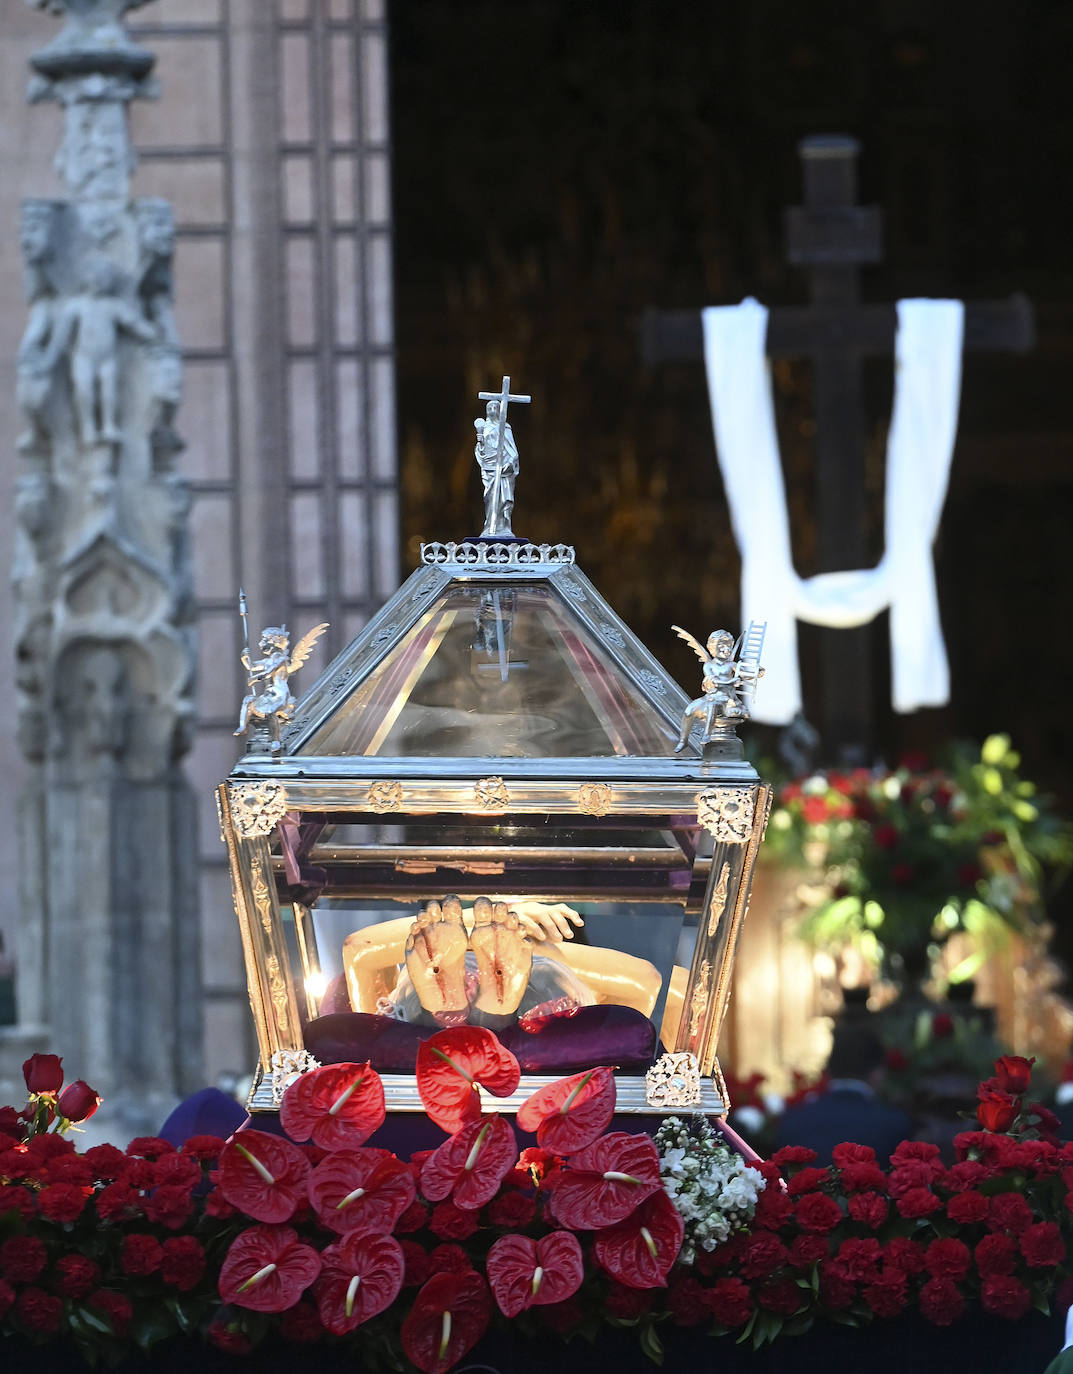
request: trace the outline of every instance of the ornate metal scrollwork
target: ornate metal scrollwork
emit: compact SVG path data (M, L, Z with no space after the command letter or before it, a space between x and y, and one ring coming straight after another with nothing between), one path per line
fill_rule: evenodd
M399 811L402 807L403 795L403 786L398 780L381 780L370 785L367 796L369 809L379 814Z
M699 1032L701 1023L708 1006L711 969L710 962L706 960L701 963L698 979L690 1000L690 1038L696 1037Z
M688 1051L666 1052L647 1072L645 1078L647 1104L663 1109L670 1109L695 1105L701 1101L701 1088L699 1066L696 1056Z
M481 808L488 811L509 809L510 799L508 788L503 778L498 776L491 776L480 780L475 784L474 791L475 800Z
M613 796L612 788L605 783L584 783L579 787L577 795L577 803L578 809L582 814L594 816L602 816L607 814L611 808Z
M229 807L238 833L245 839L269 834L288 808L286 794L282 784L272 781L252 781L228 784Z
M286 986L281 972L278 958L274 955L269 955L265 960L265 966L268 977L270 996L274 1008L277 1027L282 1034L288 1034L288 1007Z
M272 1099L274 1105L278 1106L281 1102L286 1089L294 1079L304 1073L321 1066L320 1062L305 1049L298 1050L281 1050L273 1054L270 1064Z
M744 843L749 840L753 827L755 804L755 793L752 787L724 787L709 789L697 795L698 821L713 837L717 843Z

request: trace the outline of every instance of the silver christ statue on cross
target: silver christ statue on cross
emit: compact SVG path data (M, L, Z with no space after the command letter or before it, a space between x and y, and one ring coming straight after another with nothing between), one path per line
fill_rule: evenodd
M530 403L531 396L510 394L510 376L503 376L501 393L478 393L478 398L487 402L485 417L474 420L476 435L475 456L481 471L485 505L485 521L481 536L514 538L511 523L515 483L519 467L519 458L511 427L506 418L509 402Z

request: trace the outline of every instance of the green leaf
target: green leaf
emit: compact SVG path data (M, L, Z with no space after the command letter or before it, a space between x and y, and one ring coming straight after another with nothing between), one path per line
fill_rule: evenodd
M176 1333L176 1323L173 1316L164 1308L151 1306L136 1308L130 1327L130 1337L141 1350L148 1353L154 1345Z
M653 1323L647 1323L642 1330L640 1341L642 1351L655 1365L662 1366L664 1361L664 1347Z

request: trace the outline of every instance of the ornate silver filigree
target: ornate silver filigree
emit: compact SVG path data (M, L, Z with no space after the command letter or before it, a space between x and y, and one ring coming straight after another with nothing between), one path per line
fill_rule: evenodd
M474 791L475 800L484 810L505 810L509 808L510 802L509 790L503 778L498 775L481 779L475 784Z
M745 843L750 839L754 819L755 797L753 789L748 787L724 787L707 789L697 795L698 823L707 830L718 843Z
M718 924L725 911L729 887L729 877L730 869L728 861L724 863L712 895L712 899L709 910L708 933L710 937L715 935Z
M595 816L602 816L607 814L611 808L613 793L609 785L602 783L585 783L579 787L577 797L578 810L583 814Z
M398 811L402 808L403 790L401 782L394 780L383 780L372 783L368 791L368 805L371 810L380 814Z
M669 1109L694 1105L701 1101L701 1088L699 1066L696 1056L688 1051L664 1053L646 1073L645 1080L647 1104L663 1109Z
M528 568L543 565L559 566L572 564L576 561L573 547L564 544L500 543L452 542L442 543L437 541L421 545L421 561L425 565L500 568Z
M272 1099L274 1106L279 1106L287 1087L298 1077L308 1071L321 1067L320 1062L305 1049L276 1051L273 1055L269 1065L271 1076Z
M607 622L600 623L600 632L605 639L609 642L620 648L625 645L625 639L621 632L613 625Z
M242 837L247 838L269 834L287 810L287 800L285 790L280 783L269 781L251 781L228 784L229 807L237 830Z

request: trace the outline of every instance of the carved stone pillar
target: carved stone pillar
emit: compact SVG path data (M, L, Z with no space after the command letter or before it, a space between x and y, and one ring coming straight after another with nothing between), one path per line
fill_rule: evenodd
M16 495L15 594L18 738L31 770L20 813L22 939L18 991L20 1022L47 1026L53 1048L105 1095L104 1113L117 1130L155 1131L175 1098L200 1085L200 1023L194 804L179 763L190 746L195 658L187 483L173 468L181 443L173 425L183 383L181 356L172 313L173 218L167 201L129 197L134 158L127 134L127 102L151 95L152 54L130 40L122 16L146 0L27 0L66 19L56 39L33 57L29 100L58 102L66 124L54 165L69 193L65 199L24 201L21 232L29 316L17 359L21 462Z

